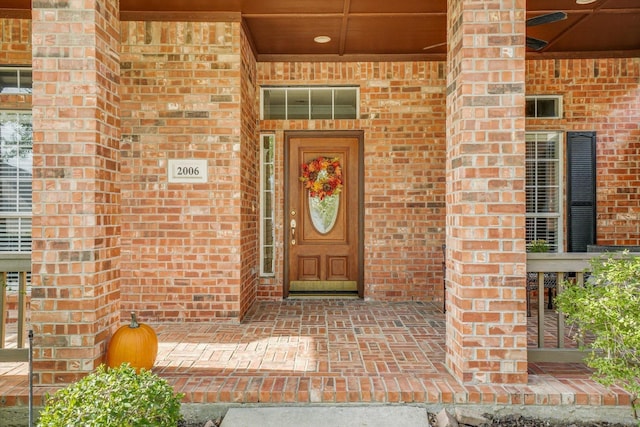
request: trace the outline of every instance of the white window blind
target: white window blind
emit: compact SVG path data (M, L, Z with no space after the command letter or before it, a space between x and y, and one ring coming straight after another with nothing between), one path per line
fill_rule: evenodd
M526 240L528 245L535 240L543 240L547 242L551 252L562 252L562 205L561 201L562 189L562 172L561 163L562 155L561 132L531 132L526 134Z
M32 183L32 119L31 112L7 111L0 111L0 252L31 252Z

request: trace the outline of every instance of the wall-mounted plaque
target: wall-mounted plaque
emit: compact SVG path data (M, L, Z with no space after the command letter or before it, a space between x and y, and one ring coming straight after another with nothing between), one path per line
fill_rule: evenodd
M168 159L168 179L169 183L203 183L207 182L208 176L207 159Z

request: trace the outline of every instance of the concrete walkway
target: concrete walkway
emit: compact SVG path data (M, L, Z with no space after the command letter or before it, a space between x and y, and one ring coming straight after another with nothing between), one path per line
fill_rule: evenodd
M337 406L321 407L280 407L258 408L231 408L224 417L221 427L281 427L286 426L309 427L429 427L427 412L424 408L405 406L381 406L341 407Z

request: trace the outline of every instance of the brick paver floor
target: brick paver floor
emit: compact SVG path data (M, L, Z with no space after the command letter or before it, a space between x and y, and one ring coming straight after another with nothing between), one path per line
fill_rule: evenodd
M218 322L207 324L174 323L152 324L159 337L159 352L154 371L169 381L177 391L185 393L184 403L444 403L575 405L630 405L629 396L620 388L607 389L590 379L591 371L584 364L530 363L528 385L462 385L445 368L445 319L440 303L382 303L357 300L287 300L280 302L259 302L241 324ZM0 394L4 405L26 404L28 393L26 364L0 364ZM51 387L35 387L37 405L45 393L53 391ZM534 328L530 326L530 343L536 344ZM529 324L536 322L534 312Z

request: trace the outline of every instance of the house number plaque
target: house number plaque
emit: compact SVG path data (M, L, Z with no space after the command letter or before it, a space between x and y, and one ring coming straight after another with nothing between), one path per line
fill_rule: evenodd
M203 183L207 182L208 175L207 160L205 159L168 159L168 179L169 183Z

